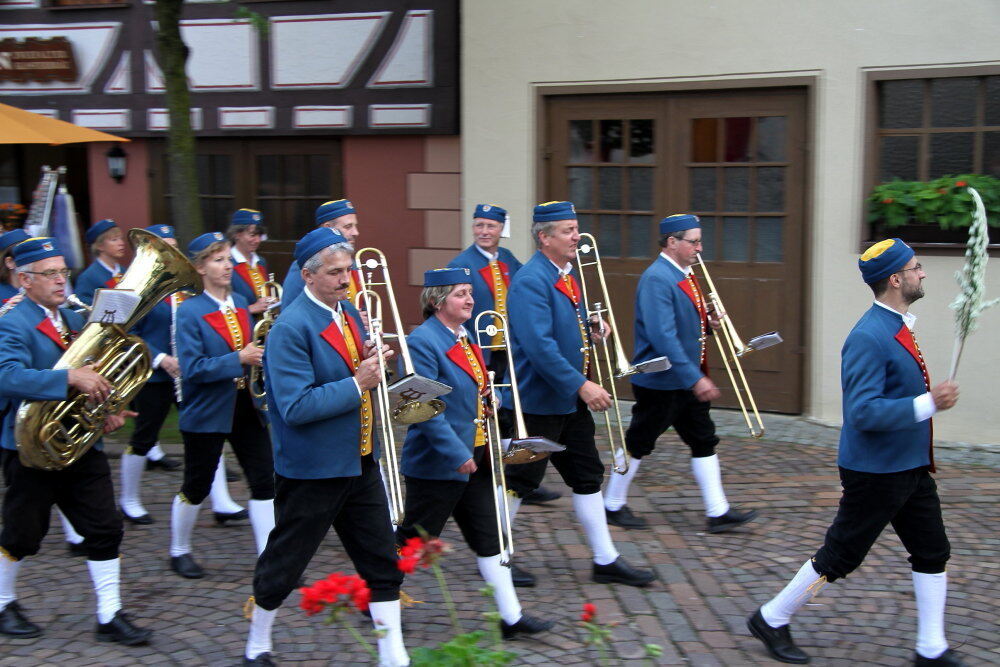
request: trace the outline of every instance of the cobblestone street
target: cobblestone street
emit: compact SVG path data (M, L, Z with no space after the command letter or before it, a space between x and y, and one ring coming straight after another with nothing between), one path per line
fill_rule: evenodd
M768 440L752 441L731 435L740 432L732 415L716 411L724 441L719 448L727 494L734 505L760 510L760 519L735 533L706 534L700 496L691 475L686 448L671 433L661 438L657 451L642 465L629 506L649 520L652 530L633 532L612 528L618 549L635 565L655 568L660 581L646 589L591 584L589 550L575 521L567 488L550 472L545 484L568 494L547 506L524 507L516 522L517 563L538 575L538 588L518 590L526 612L556 619L552 633L507 644L519 655L516 664L598 664L600 653L587 645L578 619L583 602L597 604L599 621L615 626L609 661L648 665L643 645L654 642L664 649L656 664L727 665L773 664L745 628L745 617L778 590L820 545L839 498L834 430L797 419L774 417ZM19 598L28 618L44 627L43 637L30 640L0 639L0 665L72 664L77 665L239 665L247 627L242 611L255 558L251 531L247 522L218 527L206 502L194 535L195 556L208 572L205 580L180 579L167 568L170 502L180 485L181 473L152 471L145 474L144 503L157 522L150 526L127 526L123 552L123 602L133 619L156 630L151 646L129 649L94 641L93 593L83 559L68 557L57 519L40 555L28 560L19 577ZM1000 492L996 448L941 447L937 477L952 549L946 631L952 646L972 665L1000 664L997 596ZM857 573L828 587L793 620L794 636L816 665L874 664L905 665L912 661L916 616L906 552L888 529ZM294 592L279 614L275 626L275 658L280 664L349 665L369 662L346 630L305 616ZM432 574L423 571L406 579L403 590L421 603L403 611L408 647L431 646L451 636L447 613ZM474 557L451 526L443 537L454 547L443 566L465 628L483 627L481 616L491 602L482 596ZM337 570L352 571L333 532L307 572L308 582ZM245 505L247 494L243 481L230 485L234 498ZM116 485L120 444L109 444ZM348 620L367 633L363 617L355 615ZM179 444L164 447L179 457Z

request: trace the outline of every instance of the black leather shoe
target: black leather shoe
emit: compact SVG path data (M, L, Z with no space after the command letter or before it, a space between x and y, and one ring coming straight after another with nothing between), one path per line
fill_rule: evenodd
M148 643L152 635L152 631L134 625L120 609L114 616L110 622L104 624L98 623L96 629L96 637L98 641L119 643L128 646L136 646Z
M593 564L592 580L597 583L619 583L632 586L643 587L649 584L656 579L656 575L650 570L644 570L633 567L620 555L614 562L606 565Z
M509 624L502 620L500 622L500 627L502 635L504 639L513 639L522 634L528 635L535 634L546 631L552 628L555 622L550 621L546 621L523 613L522 618L513 624Z
M250 659L244 656L242 665L246 666L253 666L251 665L270 667L276 666L276 664L269 653L265 652L265 653L260 654L253 659Z
M154 523L154 519L147 513L137 517L130 516L127 512L122 511L123 518L127 521L133 524L138 525L148 525Z
M88 556L88 550L84 542L76 543L66 542L67 550L70 555L76 557L84 557Z
M751 634L762 642L771 656L781 662L796 664L805 664L810 662L809 656L796 646L791 636L789 624L778 628L773 628L767 624L759 609L748 619L747 626Z
M914 656L914 667L964 667L965 663L961 660L955 652L949 649L936 658L927 658L922 656L916 652Z
M193 558L190 553L175 557L170 557L170 563L171 569L180 576L191 579L198 579L204 577L204 571L196 562Z
M182 464L178 461L166 456L156 461L147 459L145 465L145 470L151 470L158 469L166 471L175 471L181 468Z
M522 504L537 505L556 500L562 497L562 493L539 486L538 488L522 497Z
M518 567L517 565L511 564L511 573L513 585L519 588L530 588L536 585L536 577L531 573Z
M231 513L214 512L214 518L215 522L220 525L224 525L230 521L236 521L248 519L248 511L244 509L237 512Z
M41 628L27 619L22 613L18 602L15 600L8 603L4 610L0 610L0 634L6 635L17 638L31 638L36 637L42 634Z
M648 523L644 518L636 516L627 505L614 511L606 509L607 523L613 525L627 529L643 530L648 529Z
M727 531L736 527L754 520L758 514L756 510L750 510L745 512L741 512L731 509L724 514L718 517L709 517L707 521L707 530L711 533L718 533Z

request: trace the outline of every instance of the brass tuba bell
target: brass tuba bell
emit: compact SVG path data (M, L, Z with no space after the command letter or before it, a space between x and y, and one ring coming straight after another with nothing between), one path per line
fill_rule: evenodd
M125 409L151 375L152 365L147 347L140 337L127 333L160 301L176 291L187 289L202 292L202 280L192 264L181 252L147 230L131 229L128 236L135 249L135 258L115 289L133 290L141 298L127 321L121 324L90 322L54 365L54 370L79 368L91 364L113 387L105 403L93 405L87 396L72 389L68 398L60 401L24 401L16 414L15 437L21 463L28 467L46 470L61 470L74 463L101 438L106 418Z

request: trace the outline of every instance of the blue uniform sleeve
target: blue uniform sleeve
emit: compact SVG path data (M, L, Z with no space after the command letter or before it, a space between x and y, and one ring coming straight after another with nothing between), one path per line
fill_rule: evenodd
M410 428L417 431L441 458L441 466L451 472L455 471L460 466L471 458L470 445L463 442L447 419L446 411L426 421L411 425ZM431 348L430 343L421 339L408 339L410 353L416 373L424 377L444 381L440 373L438 357ZM441 398L447 405L448 395Z
M234 270L232 280L232 287L234 292L242 296L247 300L248 304L252 304L256 302L258 298L252 286L248 285L241 275Z
M289 269L282 286L282 303L283 307L290 305L301 293L304 288L304 283L301 277L300 269L297 263L293 262Z
M68 370L32 369L27 365L33 357L28 336L19 325L13 314L0 319L0 397L18 400L64 400L68 394Z
M642 313L646 337L658 356L666 356L671 364L671 370L687 388L692 388L703 376L699 364L689 358L680 340L677 327L674 299L677 297L676 290L666 281L650 278L637 292L637 310Z
M577 393L587 380L579 369L573 367L563 356L556 339L553 312L549 305L551 287L540 280L532 279L519 281L512 285L507 304L511 327L521 352L531 360L532 368L561 395L572 395ZM578 325L574 322L572 336L579 336Z
M855 330L847 337L842 354L843 414L850 425L859 431L891 431L914 423L913 396L892 399L884 397L886 378L885 352L875 337L863 331Z
M270 397L285 422L293 427L331 418L359 408L361 404L361 396L352 375L322 384L318 384L312 359L312 353L306 339L308 333L278 321L269 333L265 353L265 371L269 384Z
M209 356L198 317L193 311L182 307L177 314L177 347L182 376L187 382L208 383L241 377L244 373L237 350L218 356Z
M94 293L99 286L93 277L94 272L88 268L78 276L75 288L75 295L84 303L89 306L93 304Z

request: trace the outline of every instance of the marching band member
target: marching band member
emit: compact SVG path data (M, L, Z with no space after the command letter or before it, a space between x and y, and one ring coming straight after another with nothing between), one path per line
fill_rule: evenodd
M0 306L6 305L10 300L17 298L11 304L15 305L21 298L21 285L12 254L13 245L14 246L30 237L23 229L14 229L3 234L0 238Z
M232 245L231 252L234 271L232 286L234 293L242 295L250 304L249 310L252 315L258 315L272 305L272 301L264 297L264 284L268 281L267 264L256 252L261 242L266 239L266 230L262 221L262 214L258 211L250 209L240 209L232 214L230 225L226 232L227 238Z
M351 202L345 198L326 202L317 208L315 214L315 222L317 227L324 227L334 230L346 239L347 243L354 245L359 234L357 214ZM297 261L293 261L284 280L282 296L284 305L290 305L303 290L304 284L301 274L301 268ZM347 299L353 303L360 285L357 269L352 264Z
M91 305L97 288L114 288L123 275L123 268L119 262L126 256L128 246L125 236L113 219L102 219L90 227L85 234L85 239L90 246L94 260L76 279L75 294L84 304Z
M575 210L571 202L550 202L535 206L532 231L538 250L512 280L508 302L513 356L523 404L533 412L524 414L525 425L532 435L546 437L567 447L538 462L507 466L506 480L512 497L510 505L512 521L523 496L540 485L549 458L573 493L573 508L583 526L593 555L593 581L644 586L656 579L652 572L632 567L616 550L608 529L601 491L605 469L595 445L595 425L590 410L605 411L611 406L611 397L602 387L586 378L589 370L589 338L586 309L573 269L579 235ZM533 576L523 571L514 576L533 586ZM609 329L600 322L603 333Z
M305 287L302 296L285 308L269 333L265 363L265 383L275 447L276 499L277 521L264 553L258 559L253 582L255 602L243 664L272 665L271 626L277 610L294 588L332 525L350 558L371 591L370 612L377 628L385 631L378 640L379 664L393 666L410 664L401 633L399 591L403 576L398 568L395 541L378 463L380 446L374 434L371 390L382 381L377 353L392 356L387 347L380 351L365 345L361 317L347 298L353 249L344 237L330 229L318 228L299 240L294 251Z
M646 529L646 520L633 514L627 504L628 491L643 458L654 450L657 438L671 426L690 449L692 470L702 495L709 532L718 533L753 520L758 514L753 510L742 512L730 508L722 485L720 463L715 449L719 442L710 414L710 401L719 398L720 392L707 373L706 351L708 328L716 329L720 326L718 314L708 312L705 297L692 269L701 248L702 231L696 215L679 214L664 218L659 224L661 253L642 275L637 288L635 312L635 363L665 355L672 364L666 371L634 374L630 379L635 399L630 426L626 433L627 473L610 475L605 502L609 524L629 529Z
M183 301L177 312L176 343L181 370L183 399L179 423L184 445L184 483L172 506L170 559L171 569L184 578L201 578L205 573L192 557L191 536L201 503L209 493L225 441L229 442L246 476L251 495L249 514L258 554L262 551L274 522L274 487L271 445L267 429L247 387L246 366L260 364L263 351L251 342L250 321L246 299L230 292L232 270L229 245L220 232L201 234L188 245L188 253L204 282L204 293Z
M912 331L916 317L907 309L923 295L924 272L912 249L898 238L877 242L860 256L858 264L864 281L873 290L875 302L851 330L842 349L843 426L840 437L838 463L843 492L836 516L827 531L824 544L778 595L760 607L748 621L749 631L764 643L771 656L780 661L801 664L810 659L793 641L788 627L792 615L827 583L846 576L859 566L880 534L890 522L910 556L918 615L915 666L955 666L963 664L944 638L944 612L947 589L946 563L951 555L933 473L932 414L953 407L958 399L958 384L948 380L931 388L927 367Z
M53 238L31 238L14 247L14 258L26 298L0 321L0 397L9 401L0 438L3 471L6 488L3 503L3 528L0 534L0 633L21 638L38 636L42 630L23 616L16 598L16 579L24 558L36 554L49 528L51 507L57 505L86 538L87 562L97 599L97 640L133 645L146 644L152 632L134 625L121 610L119 549L123 533L121 517L116 509L109 465L100 442L63 470L49 471L30 468L21 464L14 439L15 416L22 400L66 400L70 388L91 396L98 403L106 400L113 386L90 366L60 370L51 370L84 322L77 313L62 307L69 271ZM105 432L122 427L126 414L110 415L105 424Z
M501 546L497 531L497 519L483 396L488 390L488 370L479 346L470 342L464 325L474 310L472 275L468 268L447 268L425 272L424 287L420 300L425 321L406 338L416 373L454 387L444 398L447 409L432 419L409 426L402 453L402 470L406 485L404 521L397 531L397 542L401 544L419 534L418 528L435 537L439 536L449 518L453 516L467 543L477 556L477 564L482 577L492 587L501 618L501 629L504 639L521 634L534 634L550 629L554 624L522 613L509 568L501 563Z

